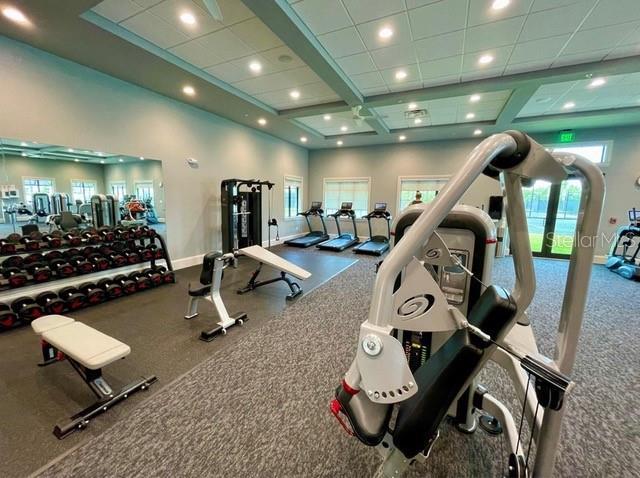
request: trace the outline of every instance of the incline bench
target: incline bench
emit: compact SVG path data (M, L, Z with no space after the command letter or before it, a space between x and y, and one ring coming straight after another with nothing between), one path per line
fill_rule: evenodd
M93 405L73 416L68 424L55 427L53 433L57 438L62 439L74 431L84 429L88 424L90 419L106 411L139 390L145 390L157 380L155 376L144 378L123 388L119 392L114 392L102 375L101 369L107 365L128 355L131 351L129 346L95 329L66 316L56 315L48 315L35 320L31 323L33 329L41 338L43 361L39 366L45 366L66 359L90 388L99 400Z

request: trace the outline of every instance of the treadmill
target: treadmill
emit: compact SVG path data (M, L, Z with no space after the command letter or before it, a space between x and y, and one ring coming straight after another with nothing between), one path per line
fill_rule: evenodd
M387 203L376 203L373 211L362 217L368 220L369 235L369 239L354 248L354 253L366 254L380 256L389 249L391 216L387 209ZM387 235L373 235L371 223L371 219L382 219L386 220L387 228Z
M357 235L357 231L355 213L352 208L352 202L343 202L340 209L334 213L329 215L335 219L338 236L325 242L318 244L316 247L320 249L340 252L354 245L359 243L359 239ZM354 234L341 232L339 221L339 217L346 217L352 220Z
M323 202L317 202L313 201L311 206L307 211L301 212L298 215L304 216L308 225L310 232L304 236L299 237L285 241L284 244L291 246L305 248L315 245L328 240L330 237L327 232L326 225L324 219L324 212L321 208ZM322 230L313 230L309 216L314 216L319 217L322 225Z
M634 208L629 211L629 225L620 227L617 232L618 237L610 252L610 256L605 265L610 270L627 279L640 281L640 266L637 261L640 250L640 210ZM619 246L622 246L622 252L619 253ZM635 252L631 252L635 246Z

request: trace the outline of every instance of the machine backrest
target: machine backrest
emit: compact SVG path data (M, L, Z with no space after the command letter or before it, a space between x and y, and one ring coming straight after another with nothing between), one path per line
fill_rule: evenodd
M204 255L201 273L200 278L200 283L203 285L211 285L213 278L213 272L215 264L215 260L223 254L218 251L214 252L210 252Z

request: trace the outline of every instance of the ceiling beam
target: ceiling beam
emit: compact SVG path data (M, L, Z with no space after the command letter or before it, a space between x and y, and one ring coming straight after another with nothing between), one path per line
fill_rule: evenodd
M509 98L503 107L496 120L496 125L499 127L508 127L514 120L520 112L537 90L539 86L536 84L529 85L520 87L513 90Z
M279 116L290 119L310 116L314 116L322 114L344 112L350 110L350 107L343 101L336 101L334 102L311 105L288 109L278 111Z

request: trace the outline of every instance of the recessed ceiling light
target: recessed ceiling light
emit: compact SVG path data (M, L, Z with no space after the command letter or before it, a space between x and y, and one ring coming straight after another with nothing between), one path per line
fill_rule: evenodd
M260 118L259 117L258 122L261 126L265 126L267 124L267 120L264 118Z
M482 96L478 94L474 94L470 96L470 102L474 103L480 101L481 97Z
M601 86L605 84L607 79L600 77L598 78L593 79L589 85L590 88L596 88Z
M24 147L28 146L27 145L27 143L25 142L21 142L20 145Z
M393 36L393 31L390 27L386 26L385 26L378 31L378 36L383 39L387 39Z
M331 115L327 114L326 113L323 117L324 120L327 121L331 120Z
M69 147L67 151L69 152L72 153L74 152L74 149L70 148Z
M510 0L494 0L492 4L492 9L495 10L500 10L505 8L510 4Z
M336 144L339 146L342 146L343 145L343 141L342 140L338 140Z
M400 140L398 141L402 141L406 140L406 136L404 135L400 135L398 139Z
M102 152L97 152L96 154L99 156L103 156L105 154Z
M8 19L16 23L25 24L29 23L29 21L25 15L21 11L14 7L6 7L2 9L2 14Z
M289 94L292 99L299 99L300 97L300 92L297 90L292 90Z
M493 63L494 58L493 56L489 54L484 54L486 55L483 55L479 58L478 63L481 65L486 65L491 63L492 61Z
M569 101L564 104L562 108L565 109L571 109L575 107L576 106L574 102Z
M179 17L182 22L183 23L187 25L195 25L196 23L196 19L194 15L190 12L183 12Z
M100 160L100 164L104 164L106 162L104 160Z
M27 155L27 153L23 152L21 154L22 157L26 157Z
M466 119L471 119L475 118L475 114L471 112L466 114Z
M300 136L300 140L302 143L306 143L307 141L307 137L303 136L301 138Z
M79 162L79 159L75 158L77 159L74 159L75 162Z
M249 63L249 69L254 72L258 73L261 72L262 68L262 66L260 62L258 61L253 61Z
M123 158L119 158L118 162L119 161L120 162L124 162L124 159Z
M141 157L138 158L141 160L145 160L145 158L141 156Z
M189 96L194 96L195 94L195 89L191 86L189 85L185 85L182 90L184 94L185 94Z
M476 136L480 135L482 134L482 130L481 129L478 129L474 130L473 134Z
M410 110L415 110L417 108L417 104L415 103L409 103L408 108Z
M404 80L407 76L407 72L403 70L398 70L395 74L395 78L398 80Z
M422 123L422 119L420 118L415 118L414 120L414 124L420 124Z
M344 125L343 126L342 125L340 129L342 132L346 132L348 129L348 127Z

